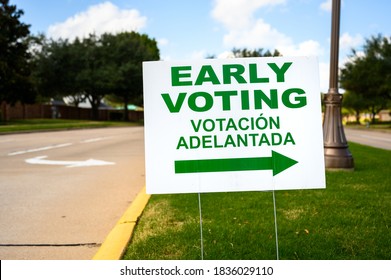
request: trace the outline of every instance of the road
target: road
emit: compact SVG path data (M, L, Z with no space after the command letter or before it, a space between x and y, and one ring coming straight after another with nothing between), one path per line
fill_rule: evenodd
M129 127L37 133L6 135L0 136L0 259L91 259L107 235L138 193L145 183L144 170L144 131L142 127Z
M391 133L371 130L357 129L352 129L344 128L345 133L347 140L365 145L372 146L378 148L389 150L391 150Z

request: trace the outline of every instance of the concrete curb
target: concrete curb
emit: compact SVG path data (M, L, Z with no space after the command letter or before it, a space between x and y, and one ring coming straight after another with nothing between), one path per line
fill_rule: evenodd
M102 244L98 251L91 260L117 260L121 259L125 251L126 247L129 242L139 217L142 213L150 198L150 195L146 194L146 188L144 187L139 193L128 209L125 212L111 231Z

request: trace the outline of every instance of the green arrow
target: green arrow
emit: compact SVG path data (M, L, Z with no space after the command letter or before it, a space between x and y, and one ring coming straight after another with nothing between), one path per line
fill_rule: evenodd
M175 161L175 173L190 173L213 172L236 171L265 170L272 170L274 176L285 170L290 167L297 163L297 161L278 153L272 150L272 156L270 157L237 158L213 159L189 160L179 160Z

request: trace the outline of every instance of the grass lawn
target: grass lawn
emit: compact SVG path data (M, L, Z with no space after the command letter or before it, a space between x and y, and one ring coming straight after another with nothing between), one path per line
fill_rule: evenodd
M391 259L391 151L388 151L350 143L350 149L353 154L355 162L355 172L326 172L327 188L323 190L277 191L276 196L280 259L346 259ZM235 259L247 260L256 259L276 259L276 252L272 192L243 192L241 193L221 193L201 194L202 208L204 248L204 259L222 260ZM181 194L179 195L153 195L137 226L133 237L123 259L158 259L195 260L200 259L200 233L197 194Z
M138 123L124 122L100 121L76 120L54 119L30 119L26 120L18 120L12 121L5 123L0 123L0 134L20 132L40 131L53 130L75 129L88 128L99 128L106 127L125 126L138 125Z

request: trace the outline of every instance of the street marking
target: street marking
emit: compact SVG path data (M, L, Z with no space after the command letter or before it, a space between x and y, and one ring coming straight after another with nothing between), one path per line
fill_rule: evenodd
M27 159L26 158L25 162L31 164L52 165L60 165L68 167L79 167L98 166L113 165L116 163L112 162L109 162L100 160L90 159L82 161L64 161L50 160L44 159L48 157L46 156L41 156L33 158Z
M87 139L79 142L82 143L89 143L96 142L107 139L108 138L110 137L99 137L97 138Z
M44 151L53 149L66 147L69 146L70 146L74 143L63 143L65 144L52 145L38 148L25 150L8 153L8 156L12 156L24 154L29 153Z

